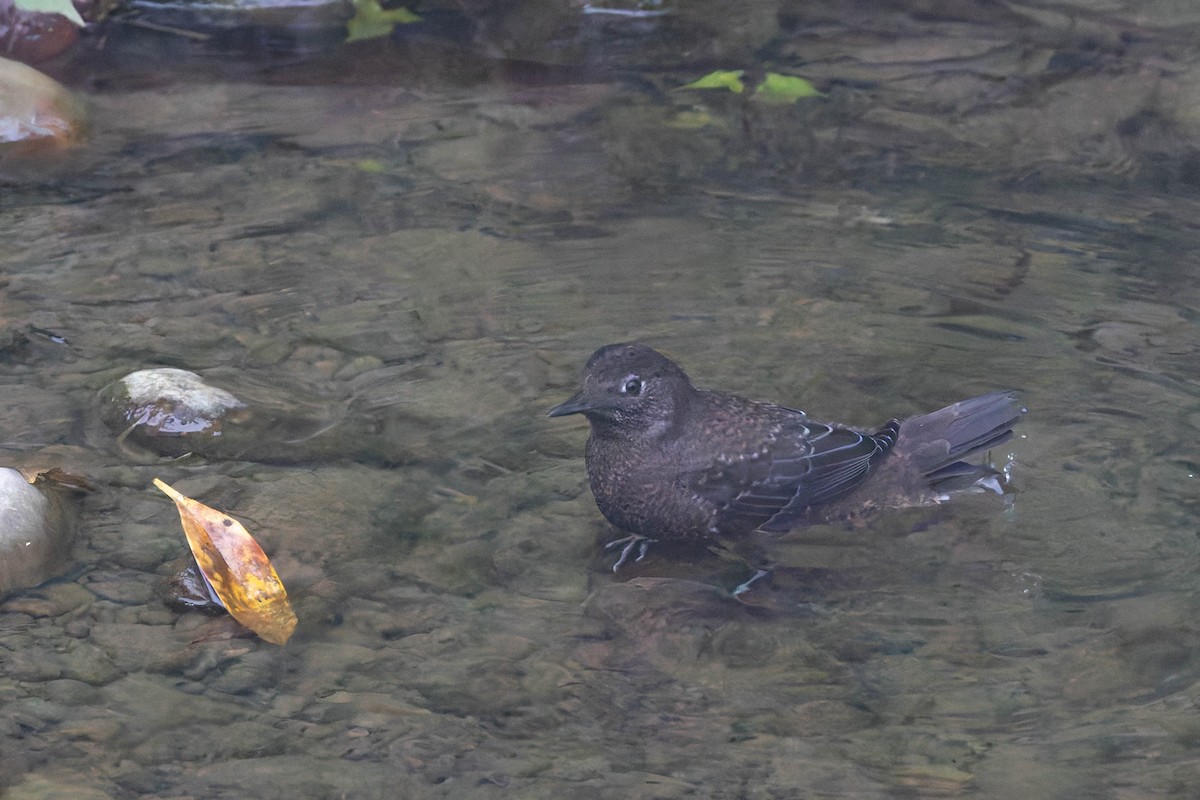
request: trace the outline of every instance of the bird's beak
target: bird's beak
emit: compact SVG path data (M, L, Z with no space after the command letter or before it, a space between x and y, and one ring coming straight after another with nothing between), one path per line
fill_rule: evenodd
M553 407L547 412L547 416L552 417L558 417L582 413L593 409L594 405L588 401L583 391L582 390L564 402Z

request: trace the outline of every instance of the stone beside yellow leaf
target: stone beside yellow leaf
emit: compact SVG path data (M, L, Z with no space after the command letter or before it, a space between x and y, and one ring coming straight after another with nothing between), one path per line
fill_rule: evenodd
M803 98L825 96L808 81L800 77L768 72L755 91L753 98L767 102L779 104L789 104Z
M237 621L269 642L282 645L289 639L298 622L287 598L286 590L266 555L241 524L227 515L183 495L156 477L153 484L170 497L177 506L185 535L198 567L226 608Z
M378 0L354 0L355 15L347 23L348 33L346 42L389 36L396 24L409 24L420 21L421 17L403 7L392 9L384 9Z
M726 89L735 93L742 93L745 87L741 79L744 74L744 70L719 70L710 73L690 83L677 87L681 90L696 89Z

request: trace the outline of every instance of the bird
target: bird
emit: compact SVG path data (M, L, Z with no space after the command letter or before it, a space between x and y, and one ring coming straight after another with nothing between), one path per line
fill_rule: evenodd
M587 361L579 391L547 412L551 418L582 414L591 426L584 453L589 485L598 508L609 522L630 536L613 543L626 545L614 570L638 547L642 558L650 541L707 543L743 539L755 532L782 534L808 525L857 520L880 509L937 504L956 493L974 490L1006 491L1008 475L986 463L968 463L965 459L1006 442L1025 410L1014 391L998 391L958 402L936 411L902 420L893 418L873 430L816 420L796 408L695 387L677 362L639 342L601 346Z

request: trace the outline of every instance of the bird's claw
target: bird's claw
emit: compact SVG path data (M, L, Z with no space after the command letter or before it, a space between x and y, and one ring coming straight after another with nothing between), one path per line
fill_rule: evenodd
M614 541L605 546L605 550L611 550L621 546L621 551L618 559L611 569L616 573L627 561L636 547L638 554L633 560L640 563L645 557L650 546L655 540L639 535L631 535Z

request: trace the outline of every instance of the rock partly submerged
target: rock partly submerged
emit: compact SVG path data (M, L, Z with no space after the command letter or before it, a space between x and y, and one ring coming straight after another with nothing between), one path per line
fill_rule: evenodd
M133 372L105 387L101 392L102 418L114 431L119 431L119 442L133 435L143 444L153 443L154 450L175 454L212 449L205 444L222 435L231 416L246 410L246 404L226 390L208 384L196 373L174 368L153 368Z
M84 105L63 86L35 69L13 60L0 57L0 145L6 152L18 147L62 147L71 145L81 139L85 124Z
M67 498L56 492L47 493L30 484L19 471L9 468L0 468L0 596L22 589L37 586L61 573L67 567L74 534L74 521Z

